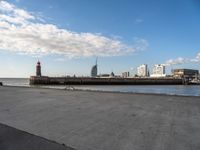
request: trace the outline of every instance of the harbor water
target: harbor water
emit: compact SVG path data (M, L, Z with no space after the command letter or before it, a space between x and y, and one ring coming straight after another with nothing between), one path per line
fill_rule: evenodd
M175 95L194 96L200 96L200 85L113 85L115 86L111 85L87 85L72 85L70 86L40 86L38 87L43 87L59 89L70 89L85 90L100 91L117 92L121 92L140 93L147 93L160 94ZM29 87L29 79L27 78L0 78L0 82L3 82L4 85L11 86L25 86ZM35 86L33 87L37 87L39 86Z

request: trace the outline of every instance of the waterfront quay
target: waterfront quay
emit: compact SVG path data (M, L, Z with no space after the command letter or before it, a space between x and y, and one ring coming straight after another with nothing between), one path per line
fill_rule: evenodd
M198 78L199 71L195 70L187 69L182 69L174 70L174 76L169 76L167 77L165 73L165 67L162 65L156 65L156 70L152 77L146 76L147 74L137 77L130 77L130 76L129 72L124 72L122 76L115 76L113 72L111 74L97 75L97 60L96 63L92 68L91 73L91 77L76 77L75 75L72 77L69 76L65 77L54 77L42 76L41 69L41 64L38 60L36 67L36 76L31 76L29 80L30 80L30 85L185 85L193 83L193 84L197 84L199 83ZM148 66L144 65L139 69L142 74L143 70L143 69L147 71L147 67ZM160 75L158 72L161 71ZM195 81L196 82L191 82L191 81ZM146 69L142 68L145 67Z
M169 96L165 95L145 94L114 93L110 92L71 91L66 90L44 89L40 88L6 87L0 87L0 123L16 128L16 129L38 137L71 147L78 150L190 150L200 150L200 104L199 97ZM25 150L22 145L16 143L24 140L28 144L32 144L25 140L27 139L19 137L15 140L5 143L3 149L7 150L10 145L15 144L15 149ZM1 133L0 142L6 138ZM14 132L12 137L17 137ZM7 135L12 133L10 130ZM19 132L18 135L23 134Z
M101 78L83 77L56 77L38 76L31 76L30 79L30 85L180 85L185 84L184 80L179 78L168 77L158 78Z

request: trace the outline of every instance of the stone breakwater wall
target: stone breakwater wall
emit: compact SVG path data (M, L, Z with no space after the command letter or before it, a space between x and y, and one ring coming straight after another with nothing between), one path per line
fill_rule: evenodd
M182 79L178 79L169 77L161 78L100 78L82 77L54 77L40 76L42 77L35 76L31 76L30 79L30 85L180 85L184 84Z

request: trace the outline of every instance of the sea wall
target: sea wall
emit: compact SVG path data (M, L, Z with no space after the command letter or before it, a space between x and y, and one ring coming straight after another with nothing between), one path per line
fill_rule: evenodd
M169 77L161 78L100 78L82 77L43 77L31 76L30 79L30 85L182 85L183 83L182 79L178 79Z

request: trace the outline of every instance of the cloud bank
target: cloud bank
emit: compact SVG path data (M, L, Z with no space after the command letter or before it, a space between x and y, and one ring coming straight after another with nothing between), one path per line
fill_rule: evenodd
M79 33L59 28L55 25L42 22L38 16L23 9L16 8L16 6L5 1L0 1L0 49L23 54L34 55L38 56L45 55L61 55L65 57L79 57L102 56L118 56L131 54L137 51L145 50L148 46L148 42L143 39L138 39L130 46L125 44L121 41L116 39L107 37L100 34L88 33Z
M179 57L175 59L171 59L166 61L165 65L167 66L171 65L184 64L192 63L196 63L200 62L200 53L198 53L195 58L187 58Z

